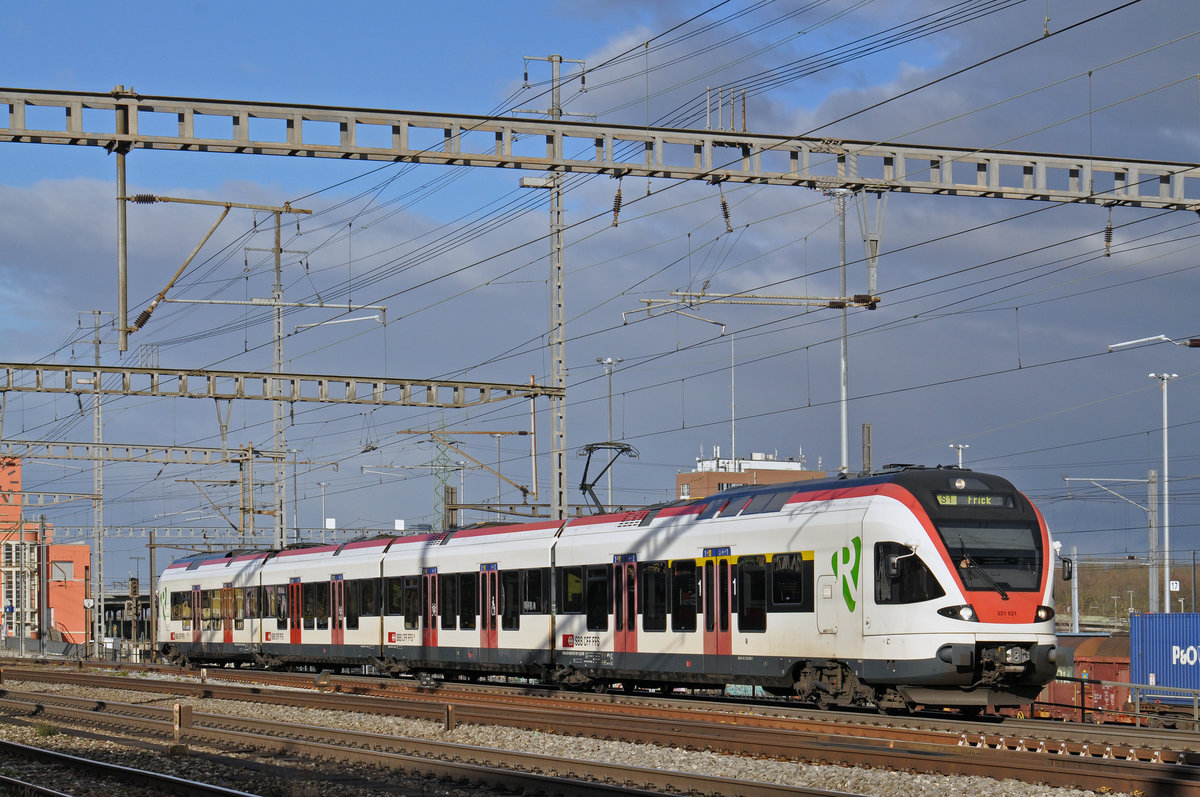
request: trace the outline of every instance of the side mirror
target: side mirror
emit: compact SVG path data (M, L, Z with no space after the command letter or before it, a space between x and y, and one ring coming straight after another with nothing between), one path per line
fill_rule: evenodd
M1062 581L1071 581L1073 574L1073 561L1070 559L1062 559Z

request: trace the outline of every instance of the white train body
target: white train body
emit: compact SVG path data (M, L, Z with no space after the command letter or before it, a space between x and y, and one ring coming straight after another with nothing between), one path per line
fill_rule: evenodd
M698 500L643 511L523 524L475 527L413 537L388 537L342 545L194 557L171 564L160 580L159 652L171 659L192 662L251 662L271 667L372 665L384 672L471 677L502 674L582 686L707 686L751 684L829 704L985 706L1027 703L1055 673L1050 545L1044 521L1027 499L1001 478L955 469L911 469L872 477L734 489Z

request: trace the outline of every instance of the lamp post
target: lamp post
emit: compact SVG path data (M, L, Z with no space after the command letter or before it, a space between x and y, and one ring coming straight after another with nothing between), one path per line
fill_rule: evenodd
M1158 373L1150 373L1148 378L1160 380L1162 396L1162 435L1163 457L1162 480L1162 504L1161 521L1163 532L1162 556L1163 560L1163 613L1170 613L1170 607L1169 484L1168 459L1168 404L1167 385L1169 381L1178 378L1178 374ZM1163 334L1109 345L1107 351L1143 344L1166 342L1176 345L1194 348L1200 347L1200 338L1191 338L1184 340L1175 340Z
M319 527L321 530L322 540L324 537L324 530L326 526L325 489L330 484L322 481L317 483L321 490L321 520Z
M959 469L963 469L963 450L970 447L969 444L950 444L949 447L957 450L957 464Z
M607 442L613 442L612 419L612 374L614 366L624 360L620 358L604 357L606 358L596 358L596 362L604 367L607 379ZM611 464L613 456L611 448L609 454L610 467L606 475L607 481L607 506L613 506Z
M1164 613L1170 614L1170 546L1168 444L1168 393L1167 388L1169 381L1178 378L1178 374L1152 373L1147 376L1160 381L1162 397L1162 447L1163 467L1162 491L1163 565L1163 597Z

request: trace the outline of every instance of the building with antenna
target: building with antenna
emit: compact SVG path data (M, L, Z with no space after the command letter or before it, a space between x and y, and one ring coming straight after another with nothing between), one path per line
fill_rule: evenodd
M775 484L823 478L829 475L822 470L808 470L802 454L797 457L780 460L777 453L753 452L749 458L721 458L719 446L714 446L712 458L697 458L694 471L676 474L676 494L679 499L700 498L730 487L763 484Z

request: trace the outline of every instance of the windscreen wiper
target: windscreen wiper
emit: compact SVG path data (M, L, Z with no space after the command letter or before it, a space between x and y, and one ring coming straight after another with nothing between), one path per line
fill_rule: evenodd
M984 568L974 561L973 557L965 551L965 545L960 541L960 553L961 557L959 565L960 569L972 568L979 573L992 588L1000 594L1002 600L1009 600L1009 595Z

